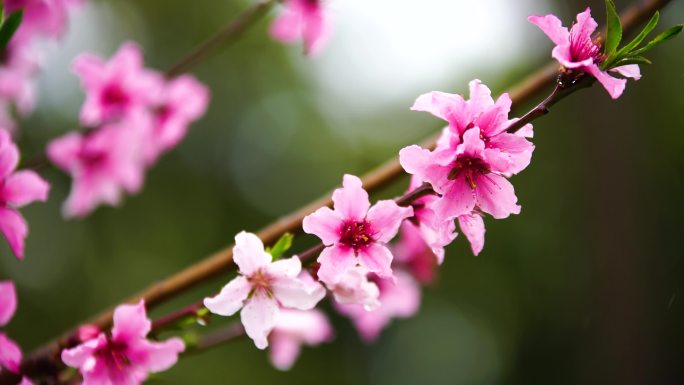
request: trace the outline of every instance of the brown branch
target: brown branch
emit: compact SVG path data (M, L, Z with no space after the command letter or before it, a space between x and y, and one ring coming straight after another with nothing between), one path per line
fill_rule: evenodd
M232 244L199 262L148 288L125 301L127 303L135 303L141 299L145 299L147 306L151 308L201 283L225 273L232 267ZM320 207L331 205L330 192L292 213L279 219L256 233L266 245L273 243L285 232L296 233L300 231L303 218ZM509 93L514 105L519 105L528 101L556 80L559 65L554 62L544 67L515 86ZM32 374L50 360L59 360L59 352L73 341L74 331L70 331L62 337L46 344L31 354L22 364L22 373ZM363 184L367 191L375 191L393 182L404 174L397 159L394 157L362 177ZM668 4L672 0L646 0L641 3L633 6L624 12L621 17L625 34L629 33L646 20L657 10ZM88 322L105 329L111 325L113 307L98 315ZM435 134L422 143L422 147L433 148L439 134ZM0 385L12 384L13 382L5 380L6 376L0 375ZM215 44L211 44L206 48L209 53L215 49ZM196 63L197 59L187 59L188 63ZM203 53L197 56L202 58L207 55ZM175 68L168 73L175 73ZM187 63L181 67L188 67Z

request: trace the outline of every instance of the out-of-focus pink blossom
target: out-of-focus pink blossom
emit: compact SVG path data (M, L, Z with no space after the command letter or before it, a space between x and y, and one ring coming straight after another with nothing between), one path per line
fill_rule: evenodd
M338 303L345 304L356 304L361 306L367 310L371 310L376 308L381 305L378 299L379 295L379 289L375 282L368 280L368 270L361 266L355 266L348 269L341 275L336 283L327 285L329 290L333 293L335 299Z
M86 98L81 110L80 119L82 124L89 127L93 127L117 119L126 119L132 114L140 111L151 109L160 98L163 85L163 79L161 75L153 71L148 70L143 67L143 59L141 49L134 43L128 42L123 44L110 60L106 61L97 56L85 53L78 56L73 63L73 71L80 77L82 85L86 93Z
M184 75L168 81L164 86L156 106L152 112L154 116L149 135L145 141L145 157L148 164L155 162L161 153L169 150L177 145L184 137L190 124L201 117L206 111L209 100L209 89L190 75Z
M274 38L285 43L292 43L301 39L304 43L305 54L314 55L321 51L328 37L328 30L327 19L322 4L323 0L283 0L284 8L282 12L276 19L271 26L271 33Z
M4 60L0 66L0 104L4 105L3 109L8 110L15 106L17 112L23 115L27 115L34 110L36 99L36 92L33 78L38 69L39 64L36 51L31 45L17 45L8 47L5 53Z
M49 190L49 184L33 171L27 170L15 171L19 160L19 153L9 134L6 130L0 129L0 230L8 242L12 251L19 260L24 258L24 245L28 230L28 225L18 209L36 201L46 201Z
M597 79L607 91L614 100L620 97L626 87L626 79L619 79L609 75L607 71L601 71L600 65L604 58L598 41L592 40L592 36L598 25L591 15L591 11L588 7L584 12L578 14L576 22L569 31L555 15L551 14L543 16L529 16L528 20L539 27L556 45L552 51L552 57L567 69L588 73ZM610 69L625 77L629 77L637 80L641 77L638 65L634 64Z
M87 133L72 132L49 143L47 150L48 157L56 166L70 174L73 178L71 191L62 211L66 217L81 217L87 215L100 204L116 205L120 202L123 191L135 194L142 187L145 167L142 150L142 136L149 130L150 120L148 114L136 113L125 121L111 124Z
M409 273L398 269L395 272L395 280L378 278L376 281L380 289L380 298L381 305L374 310L369 311L358 305L350 305L336 304L336 308L342 313L350 317L361 336L367 342L372 342L376 340L382 330L395 318L407 318L412 316L418 311L421 300L420 286Z
M3 5L7 14L20 10L24 11L22 22L13 39L21 45L38 37L59 38L64 32L68 19L68 14L69 8L84 2L80 0L3 0Z
M423 284L428 284L434 281L436 270L438 263L438 258L433 251L427 244L422 235L419 227L414 224L407 221L402 224L399 234L399 239L392 249L395 257L395 264L400 265L414 276L416 280Z
M311 310L325 295L325 291L320 284L315 284L309 279L300 279L301 263L297 256L272 262L272 256L264 250L263 242L253 233L241 232L235 238L235 246L233 250L234 261L239 268L239 275L222 288L220 293L214 297L204 299L204 305L213 313L225 316L232 315L241 309L241 320L247 334L259 349L265 349L268 345L268 336L278 322L281 307L302 310Z
M319 265L318 278L330 286L337 284L344 273L357 264L382 277L389 278L392 274L391 264L393 255L386 245L397 233L403 220L413 215L413 209L409 207L401 207L391 200L379 201L371 208L367 192L363 189L361 179L352 175L344 175L343 188L335 190L333 194L334 210L324 206L303 219L303 231L318 236L326 247L318 258Z
M22 359L22 354L21 350L17 344L3 333L0 331L0 372L4 368L18 374L19 369L19 365ZM5 326L12 318L17 308L16 291L13 281L0 281L0 327Z
M178 354L184 351L185 346L180 338L171 338L162 342L151 341L146 338L151 329L151 321L147 318L144 301L141 300L137 305L120 305L115 310L111 335L100 333L97 337L87 341L71 349L63 350L61 354L62 361L68 366L78 369L83 377L83 385L138 385L145 381L149 374L167 370L177 362Z
M333 330L327 318L324 313L316 309L306 311L286 309L281 309L277 322L272 331L269 337L270 347L270 360L273 365L280 370L289 370L293 365L299 356L301 349L301 345L316 346L322 343L330 341L333 336Z

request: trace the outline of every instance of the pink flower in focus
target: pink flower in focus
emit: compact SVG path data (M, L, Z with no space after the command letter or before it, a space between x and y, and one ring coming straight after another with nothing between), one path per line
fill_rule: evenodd
M384 278L389 278L392 274L391 264L393 256L386 244L396 235L403 220L413 215L413 209L409 207L401 207L391 200L379 201L371 208L367 192L363 189L361 179L352 175L344 175L343 188L335 190L333 194L334 210L324 206L303 219L303 231L318 236L326 247L318 258L319 265L318 278L329 285L335 285L347 270L358 264Z
M600 45L591 38L597 27L597 23L591 16L591 11L588 7L584 12L577 15L577 20L570 30L562 26L562 22L554 15L550 14L545 16L529 16L528 20L539 27L556 45L552 51L552 57L567 69L588 73L597 79L608 92L613 99L620 97L626 87L626 80L615 78L609 75L607 71L602 71L599 66L604 59ZM610 69L624 76L637 80L641 77L638 65L634 64Z
M148 137L145 141L145 157L148 164L154 163L161 153L169 150L177 145L184 137L190 124L201 117L206 111L209 100L209 90L191 75L184 75L168 81L164 86L154 112L154 117Z
M334 284L327 284L328 288L333 294L336 301L341 304L354 304L362 306L365 310L371 310L376 308L381 305L378 299L379 295L379 290L376 284L368 279L368 272L364 267L358 266L353 266L345 271L340 277L338 281Z
M0 230L8 242L12 251L19 260L24 258L24 244L28 231L28 225L18 209L35 201L46 201L49 190L49 184L33 171L25 170L15 172L19 159L19 153L8 132L0 128Z
M255 235L244 231L235 236L235 246L233 250L233 258L239 269L239 275L222 288L219 294L211 298L205 298L204 305L213 313L225 316L232 315L241 309L241 320L247 334L259 349L265 349L268 345L268 335L278 323L281 307L302 310L311 310L325 295L325 291L320 284L313 284L313 280L300 279L301 263L297 256L272 262L272 256L264 250L263 242Z
M269 337L270 345L270 360L273 365L280 370L289 370L299 356L302 344L310 346L315 346L331 340L333 336L333 331L330 323L324 313L316 309L306 311L285 309L281 309L277 322L272 331Z
M147 379L149 373L154 373L167 370L177 362L178 354L184 351L185 347L181 339L177 338L171 338L161 342L152 341L145 338L151 329L151 321L147 318L144 301L142 300L136 305L120 305L115 309L111 336L104 333L73 348L63 350L61 354L62 361L68 366L78 369L83 377L83 385L138 385Z
M275 39L285 43L292 43L303 38L305 54L310 55L315 55L321 50L328 36L327 23L321 4L323 0L284 0L283 3L285 8L282 12L276 19L271 26L271 34Z
M152 108L159 99L163 83L162 77L157 73L144 68L141 49L134 43L128 42L123 44L110 60L106 62L99 57L91 54L82 54L75 58L72 67L74 72L81 78L81 82L86 92L86 98L81 110L80 117L81 123L86 126L96 126L114 119L124 119L137 110Z
M70 194L63 207L63 212L66 217L84 217L100 204L117 205L121 199L122 192L136 193L142 186L144 178L144 161L142 157L142 136L149 128L149 117L143 113L136 113L127 121L109 125L84 134L75 132L70 133L49 143L47 150L48 158L58 167L71 175L73 180Z
M22 359L22 352L18 345L12 340L7 337L4 333L0 332L0 373L3 367L15 373L19 373L19 365ZM16 291L14 284L10 281L0 281L0 327L5 326L12 318L17 308Z
M377 309L369 311L358 305L348 305L336 304L337 311L350 317L364 341L370 343L376 340L382 330L390 323L393 318L407 318L412 316L418 311L421 300L420 286L409 273L401 270L395 270L396 281L391 279L377 279L376 281L380 289L380 299L381 305Z

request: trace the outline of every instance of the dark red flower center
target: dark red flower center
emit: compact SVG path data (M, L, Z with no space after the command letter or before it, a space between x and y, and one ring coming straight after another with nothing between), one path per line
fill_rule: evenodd
M366 247L373 242L371 227L369 223L365 221L360 222L348 222L342 227L340 243L353 248L356 250Z
M465 177L466 182L472 189L476 189L476 176L479 174L487 174L491 171L485 162L481 159L468 156L459 156L452 166L452 169L448 175L448 179L453 180L457 179L461 176Z
M598 41L592 41L591 36L584 34L574 34L570 33L570 53L572 61L579 62L588 59L593 59L598 65L603 59L600 53L600 45Z
M119 107L125 106L129 102L129 98L128 94L124 91L120 85L116 84L109 84L103 91L101 95L101 100L104 105L112 107Z
M108 340L107 345L99 349L95 352L95 356L106 363L107 368L124 371L132 364L126 354L128 346L124 343Z

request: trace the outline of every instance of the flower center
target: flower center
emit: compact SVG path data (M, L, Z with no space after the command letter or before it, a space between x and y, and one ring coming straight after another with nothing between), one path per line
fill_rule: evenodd
M360 222L348 222L342 227L340 243L353 248L356 250L367 246L374 241L372 235L370 224L365 221Z
M261 268L253 274L247 278L249 282L253 285L253 293L263 292L270 295L271 291L270 285L271 279L268 275L263 272Z
M114 107L121 107L128 103L129 99L128 95L123 90L120 85L116 84L111 84L106 87L103 92L101 98L102 103L107 106Z
M103 360L106 364L107 368L119 371L123 371L132 364L126 354L127 345L124 343L108 340L108 344L95 352L95 356Z
M464 175L466 182L472 189L476 189L476 182L475 182L477 174L488 174L490 171L489 167L481 159L468 156L459 156L453 165L448 177L449 180L455 180Z
M599 51L600 51L600 45L596 42L592 41L590 35L576 35L570 34L570 52L572 60L577 62L592 58L597 64L601 62L603 58Z

